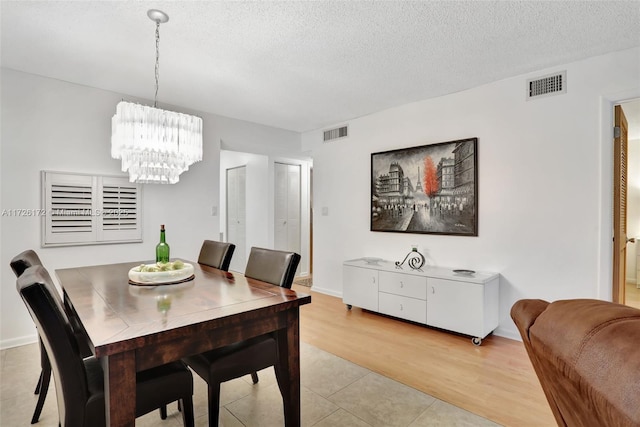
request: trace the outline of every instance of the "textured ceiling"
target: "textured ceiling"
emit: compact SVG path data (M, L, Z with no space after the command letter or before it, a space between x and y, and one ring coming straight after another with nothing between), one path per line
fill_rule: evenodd
M640 46L640 2L636 1L611 2L591 1L423 1L419 2L325 1L268 2L220 1L1 1L1 60L4 67L149 99L154 97L155 24L146 17L147 9L158 8L170 15L169 23L161 25L159 105L170 104L297 131L317 129L394 106L451 93L512 76L608 52Z

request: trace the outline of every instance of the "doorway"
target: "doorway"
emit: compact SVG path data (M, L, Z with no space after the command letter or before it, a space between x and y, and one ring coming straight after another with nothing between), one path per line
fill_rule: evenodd
M614 220L613 293L613 301L640 308L640 98L629 101L621 102L614 107L615 127L621 126L621 130L614 135L614 190L613 194Z

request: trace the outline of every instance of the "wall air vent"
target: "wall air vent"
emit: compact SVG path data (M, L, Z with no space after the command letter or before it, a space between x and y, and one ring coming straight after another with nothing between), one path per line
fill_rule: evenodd
M348 136L348 126L347 125L336 128L323 131L323 142L328 142L339 139L344 138Z
M564 93L566 93L566 71L565 71L529 80L527 82L527 100Z

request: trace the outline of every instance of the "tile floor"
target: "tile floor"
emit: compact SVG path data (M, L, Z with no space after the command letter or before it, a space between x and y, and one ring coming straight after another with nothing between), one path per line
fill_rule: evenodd
M368 370L310 345L301 342L301 402L302 426L328 427L405 426L415 427L432 426L497 426L497 424ZM260 382L253 386L249 376L222 384L220 426L256 426L275 427L283 425L282 403L272 367L259 373ZM30 425L30 421L37 397L33 392L40 371L38 346L34 344L0 351L0 426L14 427ZM207 426L207 385L194 373L194 407L197 427ZM175 403L168 408L169 416L167 420L161 420L157 411L137 419L136 426L182 426L182 420ZM58 425L55 388L52 382L40 421L36 426L43 427L54 427Z

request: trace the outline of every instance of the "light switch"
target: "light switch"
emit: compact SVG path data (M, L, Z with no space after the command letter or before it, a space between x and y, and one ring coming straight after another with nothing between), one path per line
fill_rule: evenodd
M328 207L322 207L321 214L322 212L322 216L327 216L329 215L329 211Z
M212 216L217 216L218 214L218 207L216 206L212 206L211 213Z

